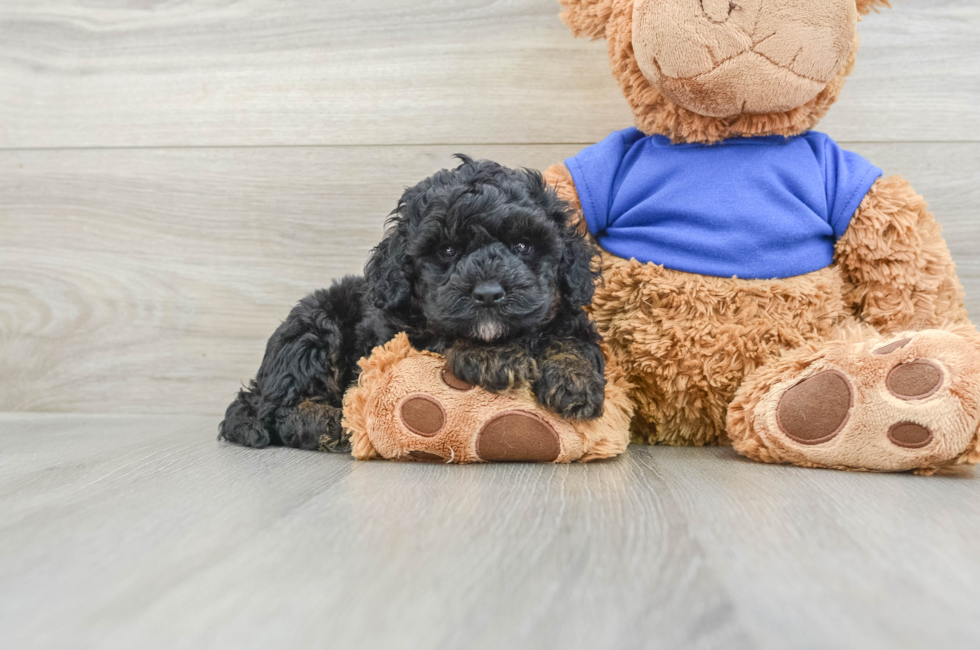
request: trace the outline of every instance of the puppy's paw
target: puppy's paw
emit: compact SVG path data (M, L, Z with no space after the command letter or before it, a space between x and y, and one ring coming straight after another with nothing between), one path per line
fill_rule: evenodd
M531 383L535 375L535 362L522 347L517 345L497 346L479 346L468 344L458 344L447 352L447 364L454 376L466 383L478 386L492 392L500 392Z
M564 418L586 420L599 418L602 414L605 395L605 377L584 359L566 355L562 358L547 360L540 364L538 379L532 387L539 403Z

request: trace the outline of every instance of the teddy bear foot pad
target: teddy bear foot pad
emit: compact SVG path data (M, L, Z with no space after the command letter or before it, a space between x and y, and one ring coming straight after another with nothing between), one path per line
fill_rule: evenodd
M947 331L933 330L902 335L890 341L833 344L801 372L787 372L762 399L751 418L757 435L766 449L765 459L802 465L878 471L930 471L955 461L976 442L980 396L980 356L973 343Z

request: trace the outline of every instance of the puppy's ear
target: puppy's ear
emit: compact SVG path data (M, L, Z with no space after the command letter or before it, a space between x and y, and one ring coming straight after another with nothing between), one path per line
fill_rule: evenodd
M598 259L600 253L586 238L573 219L570 206L560 199L555 188L547 186L540 171L524 168L523 173L523 180L531 198L559 228L562 245L562 251L558 269L558 282L561 293L573 307L581 307L591 303L595 284L600 274Z
M373 250L365 266L364 272L368 287L368 298L377 308L388 311L398 308L409 300L411 293L411 285L407 267L407 258L405 248L405 237L397 223Z
M576 37L587 37L594 40L606 37L606 26L612 14L614 5L618 0L559 0L563 8L560 18L571 30Z
M598 251L574 226L565 225L562 232L563 242L563 249L558 271L560 288L562 293L573 307L582 307L591 303L594 292L595 284L600 274L598 255Z

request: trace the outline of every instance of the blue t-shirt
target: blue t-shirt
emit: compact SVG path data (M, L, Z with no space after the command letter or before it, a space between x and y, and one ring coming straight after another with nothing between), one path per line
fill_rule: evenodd
M574 181L589 229L603 248L619 257L658 264L676 270L713 276L764 279L792 277L825 268L833 262L835 243L844 234L855 211L882 171L857 154L843 150L825 134L810 131L794 138L778 136L730 139L714 145L673 144L664 136L647 136L633 127L613 134L565 161Z

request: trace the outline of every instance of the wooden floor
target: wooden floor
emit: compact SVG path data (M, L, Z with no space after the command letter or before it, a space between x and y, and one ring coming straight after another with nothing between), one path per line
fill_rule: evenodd
M0 416L0 640L5 648L447 648L725 648L980 648L980 478L964 470L939 477L882 476L753 464L740 459L729 449L633 448L625 458L583 466L526 465L458 466L356 462L344 457L281 449L257 452L217 442L214 419L190 416L25 415Z
M980 471L934 477L860 475L753 464L724 449L635 448L618 461L571 467L516 465L461 467L353 462L345 457L280 450L252 452L216 442L216 423L240 384L255 372L270 333L300 296L360 267L403 188L452 163L455 152L543 169L633 122L609 70L604 43L574 40L559 20L556 0L0 0L0 648L563 648L978 648L980 639ZM976 0L894 0L895 8L865 18L857 70L820 129L891 173L904 175L929 200L949 243L975 319L980 311L980 4Z

